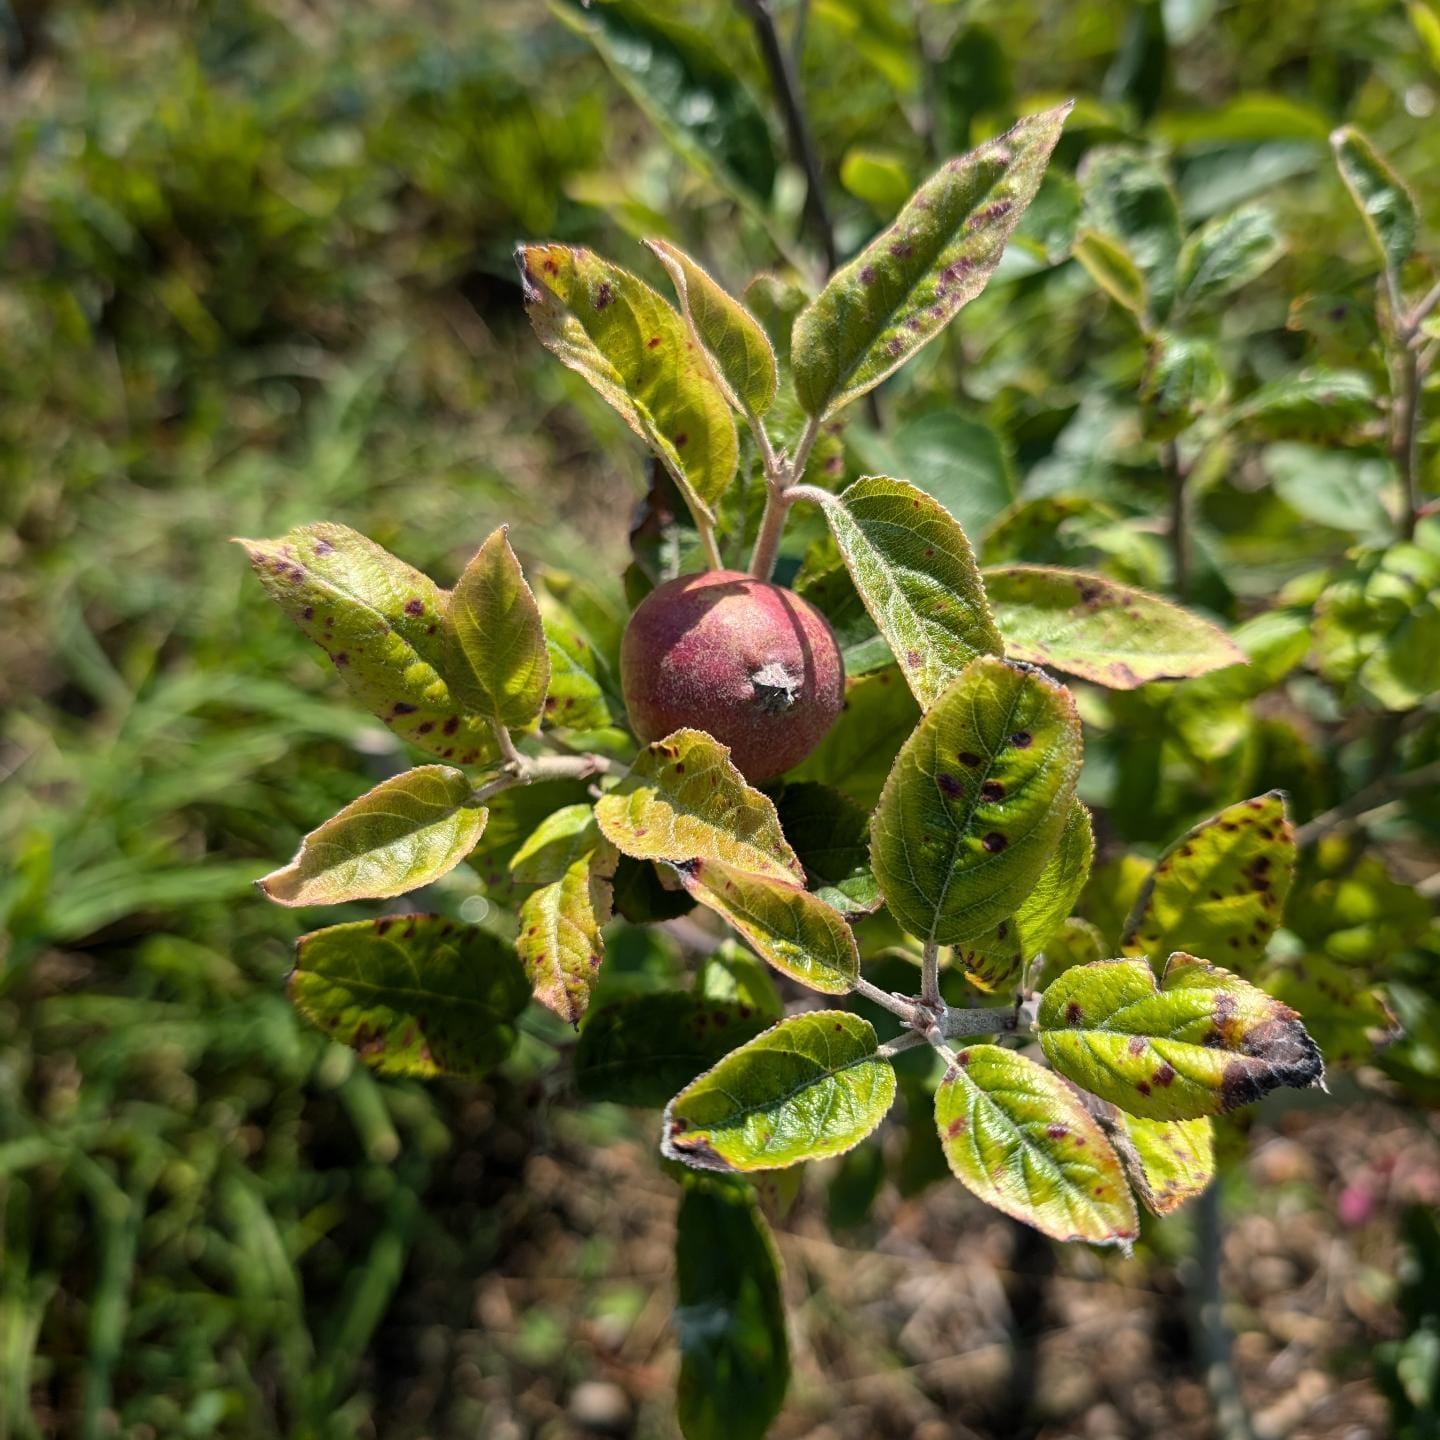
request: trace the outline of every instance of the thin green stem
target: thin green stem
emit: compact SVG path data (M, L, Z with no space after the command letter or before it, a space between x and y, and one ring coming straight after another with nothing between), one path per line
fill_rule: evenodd
M507 727L498 720L491 720L491 726L504 766L516 769L523 767L526 763L526 759L516 747Z
M1187 489L1188 473L1181 460L1177 441L1169 440L1162 447L1162 458L1165 471L1170 483L1170 505L1169 535L1173 569L1173 589L1176 597L1183 600L1188 592L1190 571L1190 551L1187 509Z
M766 504L751 561L750 572L758 579L768 581L773 572L795 483L802 476L820 430L820 421L812 416L798 442L793 458L772 453L765 469L768 491Z
M724 568L722 560L715 537L712 521L703 516L695 514L694 519L708 568L712 570L720 570Z
M1393 452L1403 484L1404 508L1400 521L1400 537L1406 540L1413 538L1418 518L1424 502L1421 487L1419 459L1419 437L1421 394L1419 357L1413 345L1406 344L1399 357L1400 379Z

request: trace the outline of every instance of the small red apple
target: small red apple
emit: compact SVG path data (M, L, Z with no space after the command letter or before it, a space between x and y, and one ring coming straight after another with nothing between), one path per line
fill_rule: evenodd
M635 609L624 634L621 651L622 686L635 734L649 743L684 727L704 730L729 747L734 765L753 783L775 778L798 764L813 750L841 710L844 693L844 664L830 626L817 609L791 591L740 572L716 571L681 576L658 587Z

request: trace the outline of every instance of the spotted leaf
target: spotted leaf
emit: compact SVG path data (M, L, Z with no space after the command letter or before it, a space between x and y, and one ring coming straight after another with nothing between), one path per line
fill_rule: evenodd
M1103 1101L1096 1101L1100 1122L1121 1160L1137 1194L1152 1213L1165 1216L1204 1190L1215 1176L1213 1124L1207 1116L1186 1120L1159 1120L1130 1115Z
M1121 949L1128 956L1148 955L1154 962L1182 947L1220 958L1243 970L1258 961L1281 920L1296 861L1296 844L1282 791L1272 791L1229 807L1190 831L1162 855L1141 890L1124 928Z
M445 680L445 638L442 630L447 596L434 582L365 537L341 525L322 523L297 528L278 540L239 540L264 588L296 625L327 652L353 696L402 738L435 755L469 765L493 755L493 738L484 720L468 714Z
M796 396L808 414L825 419L876 385L943 329L956 312L981 292L998 265L1008 239L1036 193L1071 106L1067 104L1023 119L1008 131L966 155L951 160L917 191L890 226L833 277L796 320L791 341Z
M776 969L822 993L848 993L859 970L859 956L853 933L841 914L798 883L740 872L719 862L697 859L678 869L686 891L728 922Z
M450 595L445 613L446 665L454 692L469 710L495 725L522 731L532 728L539 718L549 683L549 663L540 611L502 526L490 535L472 558Z
M614 851L592 826L588 827L589 845L567 865L560 877L528 895L520 907L517 951L536 1000L572 1025L578 1025L599 976L603 953L602 929L611 917L611 881L614 871Z
M552 245L522 245L517 252L527 311L538 338L566 365L580 374L665 463L696 514L713 519L713 507L730 486L738 465L738 443L733 414L680 315L639 278L581 248Z
M1129 1113L1152 1119L1177 1120L1229 1112L1281 1086L1303 1088L1323 1082L1323 1062L1297 1013L1238 976L1182 952L1171 955L1161 983L1144 960L1111 960L1070 969L1053 982L1043 994L1038 1015L1041 1044L1052 1064L1072 1081Z
M717 862L740 873L794 882L804 879L801 865L782 833L773 802L748 785L729 759L728 749L701 730L681 730L644 748L619 786L596 803L596 817L602 831L623 854L644 860L664 860L678 866L697 859Z
M435 881L459 864L479 841L489 813L472 799L472 785L463 772L447 766L421 766L384 781L306 836L291 863L255 882L269 899L291 907L398 896Z
M287 988L292 1004L311 1025L354 1049L366 1062L383 1073L428 1078L443 1074L469 1076L483 1074L507 1055L516 1038L515 1020L529 999L529 988L512 948L486 931L432 915L401 915L328 927L300 938Z
M1080 723L1068 690L1031 667L984 656L972 662L929 711L898 753L872 822L872 867L891 912L905 929L924 940L953 946L980 937L1016 912L1040 880L1069 820L1081 753Z
M1051 938L1066 921L1088 878L1095 847L1089 812L1078 799L1073 801L1061 838L1032 889L1008 918L956 949L955 956L971 982L984 991L994 991L1019 982L1025 965L1046 947Z
M1001 654L1003 642L991 616L971 546L962 529L939 502L906 481L877 476L863 478L824 502L825 514L860 598L894 654L921 708L928 708L969 661L981 654Z
M946 1160L955 1176L982 1201L1058 1240L1129 1246L1139 1232L1135 1205L1115 1151L1078 1096L1057 1075L1014 1051L983 1043L960 1051L935 1093L935 1118Z
M644 241L663 266L674 285L691 333L709 362L715 379L733 406L761 417L775 400L778 384L778 369L774 348L759 321L679 247L658 238Z
M897 1082L891 1062L878 1056L874 1029L865 1019L840 1011L812 1011L784 1020L734 1051L674 1097L665 1111L662 1150L666 1156L697 1168L721 1171L751 1171L779 1168L848 1151L876 1128L893 1102Z
M1246 654L1212 623L1148 593L1084 572L1034 566L1011 566L983 571L984 584L1009 657L1046 665L1111 688L1129 690L1159 678L1195 676L1247 661Z

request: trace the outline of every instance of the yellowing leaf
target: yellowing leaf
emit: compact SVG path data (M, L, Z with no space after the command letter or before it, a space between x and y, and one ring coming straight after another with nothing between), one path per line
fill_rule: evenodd
M717 862L698 859L678 869L687 892L727 921L775 968L814 989L829 994L848 993L859 970L858 950L851 927L836 910L795 882L747 874Z
M1147 955L1155 961L1181 948L1223 958L1238 968L1253 965L1266 950L1271 935L1280 924L1296 861L1295 835L1279 790L1231 806L1192 829L1161 856L1134 904L1121 941L1125 955Z
M1016 912L1040 879L1069 819L1081 752L1080 724L1069 691L1033 668L984 656L972 662L926 714L897 757L872 821L872 867L894 917L911 935L940 944L959 944L981 936Z
M587 250L559 245L522 245L517 252L528 315L539 339L566 365L581 375L664 460L696 514L709 519L734 477L738 463L738 441L732 412L679 315L645 282Z
M600 969L603 951L602 927L610 920L610 877L613 873L613 850L591 829L590 850L576 858L558 879L531 893L521 905L516 948L536 999L573 1026L586 1011Z
M444 678L445 642L442 627L447 596L434 582L360 534L341 525L322 523L297 528L276 541L239 540L266 591L304 634L326 650L353 696L402 738L435 755L464 764L478 763L493 753L493 738L485 721L466 713Z
M1089 812L1078 799L1072 801L1064 830L1040 877L1012 915L955 950L955 958L963 966L968 980L982 990L993 991L1018 982L1026 964L1044 949L1068 916L1086 883L1094 853L1094 841Z
M1105 1102L1098 1102L1100 1122L1123 1163L1131 1183L1148 1209L1156 1215L1167 1215L1206 1188L1215 1176L1213 1125L1208 1117L1171 1121L1148 1119L1128 1114Z
M774 1169L846 1152L876 1128L893 1102L897 1080L890 1062L877 1056L875 1031L866 1020L843 1011L811 1011L782 1021L733 1052L675 1096L665 1111L662 1150L667 1157L704 1170L739 1171Z
M1053 1065L1075 1083L1132 1114L1155 1119L1187 1119L1228 1112L1282 1086L1305 1088L1323 1082L1322 1058L1295 1012L1239 977L1182 952L1171 955L1160 985L1144 960L1112 960L1070 969L1052 983L1042 997L1037 1018L1042 1047Z
M825 514L860 598L887 642L921 708L928 708L971 659L980 654L1000 654L1002 641L991 617L971 547L962 529L939 502L907 482L876 475L860 479L839 496L825 499Z
M549 663L540 611L501 526L490 535L467 566L449 598L445 616L447 674L457 695L469 710L508 730L529 730L539 719L549 681Z
M369 1064L383 1073L427 1078L444 1074L466 1076L483 1074L507 1054L517 1038L514 1022L529 998L529 988L511 947L487 932L433 915L400 915L334 926L300 937L288 986L290 1001L311 1025L352 1048Z
M1132 689L1155 679L1198 675L1247 661L1245 654L1215 625L1151 594L1084 572L1034 566L1011 566L983 571L983 580L1009 656L1049 666L1111 688Z
M960 1051L935 1094L935 1118L946 1160L955 1176L982 1201L1058 1240L1129 1246L1139 1232L1135 1206L1114 1150L1075 1092L1050 1071L1014 1051L983 1043Z
M773 347L760 322L686 253L665 240L652 239L645 241L670 276L695 340L709 361L715 379L733 405L756 416L763 415L773 404L778 386L778 367Z
M956 312L982 291L998 264L1010 235L1036 193L1070 107L1066 105L1021 120L1008 132L949 162L917 191L892 224L834 276L795 322L791 348L795 391L807 414L824 419L876 385L943 329Z
M270 900L292 907L398 896L435 881L463 860L480 839L489 811L472 801L472 786L464 773L449 766L421 766L386 780L307 835L291 863L255 882Z
M794 882L803 880L803 870L782 832L773 802L746 783L729 759L728 749L701 730L681 730L644 748L619 786L596 804L596 818L602 831L622 853L637 859L664 860L679 866L695 859L718 862L740 873Z

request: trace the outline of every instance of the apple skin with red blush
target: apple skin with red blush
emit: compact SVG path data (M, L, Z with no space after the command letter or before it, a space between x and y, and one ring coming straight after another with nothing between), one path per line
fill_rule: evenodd
M621 646L621 685L633 730L642 741L656 741L681 728L702 729L730 748L733 763L752 784L774 779L798 765L818 744L842 709L845 683L843 662L831 627L819 610L791 591L742 572L714 571L680 576L657 587L632 613Z

